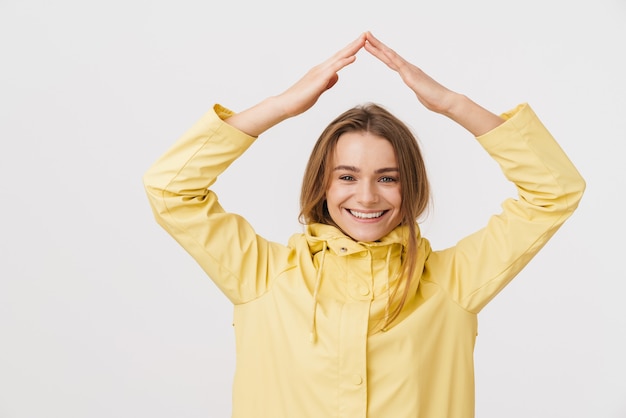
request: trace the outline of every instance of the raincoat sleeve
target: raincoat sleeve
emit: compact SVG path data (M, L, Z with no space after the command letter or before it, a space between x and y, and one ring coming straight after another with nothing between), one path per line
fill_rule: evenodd
M258 236L248 222L238 215L225 212L214 193L209 189L221 173L254 142L255 138L242 132L222 121L233 113L220 105L216 105L208 112L147 170L142 178L153 212L158 223L189 253L229 299L235 304L249 301L265 292L275 269L281 269L281 263L272 260L286 259L286 248L269 242Z
M557 143L543 125L528 104L523 104L501 116L507 120L502 125L476 139L499 165L507 179L514 183L518 192L518 198L504 201L501 213L491 217L486 227L461 240L454 247L432 253L428 262L428 277L445 288L456 302L469 311L477 313L499 292L503 289L547 242L577 207L585 188L585 181Z

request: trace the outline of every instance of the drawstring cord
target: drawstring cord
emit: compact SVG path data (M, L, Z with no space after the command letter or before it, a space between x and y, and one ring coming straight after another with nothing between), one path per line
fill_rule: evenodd
M318 296L321 283L321 279L327 247L324 244L322 251L320 263L316 273L316 279L313 294L313 300L312 315L310 335L310 342L314 344L317 340L316 316L318 304ZM386 276L386 287L387 301L385 305L384 320L384 324L381 331L385 333L388 329L388 323L390 316L391 301L392 297L391 284L391 257L392 251L391 246L387 249L386 260L386 265L389 270ZM397 277L399 272L395 273Z
M384 324L380 331L384 332L388 331L390 323L389 323L391 315L390 316L390 311L392 307L392 302L397 293L398 287L400 284L402 268L402 259L394 274L392 275L391 257L392 251L391 245L388 249L386 257L386 264L388 269L387 276L386 284L387 302L385 308ZM392 292L391 285L392 282L396 282L395 287ZM406 286L406 283L403 284Z
M385 309L384 324L381 330L382 332L386 332L387 330L391 300L390 279L391 271L388 271L386 279L386 285L387 301L385 305ZM388 247L386 258L386 265L388 269L390 269L391 247Z
M314 344L317 340L316 321L316 314L318 303L318 296L319 290L321 283L321 276L325 258L326 250L326 244L324 244L322 251L321 259L319 267L316 274L316 280L314 288L313 299L312 319L310 337L310 342Z

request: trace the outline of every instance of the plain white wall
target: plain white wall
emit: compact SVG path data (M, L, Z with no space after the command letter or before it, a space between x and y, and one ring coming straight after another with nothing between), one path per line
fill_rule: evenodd
M476 351L477 417L626 417L626 328L624 246L624 112L626 108L626 4L623 0L573 1L356 1L166 1L112 0L107 2L0 0L0 194L0 418L229 417L234 352L230 305L190 257L153 220L140 180L145 169L215 101L239 111L282 90L366 29L440 81L498 113L528 101L585 176L589 187L578 211L528 267L480 314ZM421 228L438 249L481 227L512 189L473 138L450 121L425 111L396 75L363 53L354 65L341 72L340 82L308 113L269 130L219 181L217 187L224 206L247 217L264 237L283 242L300 228L296 220L300 177L313 141L331 118L352 105L370 100L384 104L415 129L425 150L434 189L434 209Z

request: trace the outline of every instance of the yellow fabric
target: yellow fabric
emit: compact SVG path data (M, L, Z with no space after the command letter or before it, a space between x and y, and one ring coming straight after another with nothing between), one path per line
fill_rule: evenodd
M240 216L224 212L210 187L219 175L256 140L221 121L232 112L218 105L204 116L145 173L144 182L156 219L194 258L233 303L237 362L233 388L233 418L318 418L322 417L467 418L474 417L474 381L473 356L478 313L529 261L577 207L586 183L528 105L524 104L504 115L506 123L477 139L500 165L506 177L517 185L519 198L505 200L502 213L491 218L487 226L447 249L434 252L426 239L420 238L418 276L402 313L385 333L380 331L391 285L393 289L405 244L403 228L398 228L376 243L356 243L331 225L309 225L304 233L294 234L286 246L257 237L253 228Z

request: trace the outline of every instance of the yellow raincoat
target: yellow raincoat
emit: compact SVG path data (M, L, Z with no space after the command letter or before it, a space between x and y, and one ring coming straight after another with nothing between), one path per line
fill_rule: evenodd
M395 284L405 243L405 231L401 226L374 244L354 241L330 225L310 224L303 233L294 234L287 245L266 241L239 215L224 212L210 188L218 176L256 140L222 121L232 112L218 105L208 112L147 171L143 181L157 221L192 255L233 304L237 362L233 388L233 418L315 418L338 417L359 418L470 418L474 416L474 384L473 353L479 311L525 266L576 208L585 188L584 180L527 104L503 115L505 123L477 139L500 165L506 177L517 186L519 198L505 200L502 213L491 218L486 227L442 251L433 251L426 239L420 237L417 276L407 302L399 318L384 332L379 331L390 293Z

